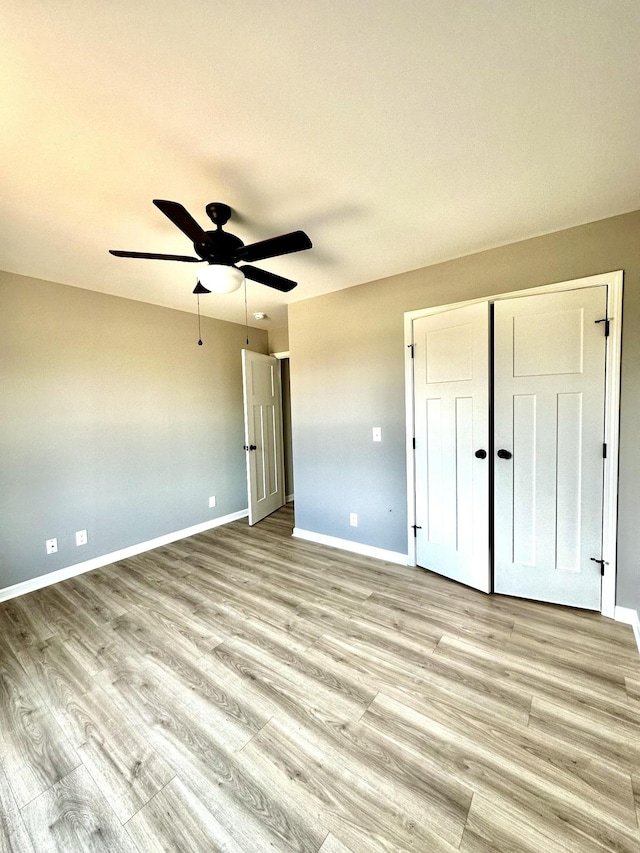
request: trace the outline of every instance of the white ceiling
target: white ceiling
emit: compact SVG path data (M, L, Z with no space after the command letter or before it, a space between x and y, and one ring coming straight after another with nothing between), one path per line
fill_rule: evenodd
M0 269L194 312L195 265L113 258L108 248L191 254L189 241L152 204L153 197L181 201L206 229L205 204L223 200L236 211L227 228L248 243L302 227L314 242L313 250L256 264L300 283L289 296L249 282L249 311L267 311L270 326L285 325L287 303L499 245L640 208L640 2L633 0L184 0L0 0ZM244 298L240 292L200 300L204 314L244 323Z

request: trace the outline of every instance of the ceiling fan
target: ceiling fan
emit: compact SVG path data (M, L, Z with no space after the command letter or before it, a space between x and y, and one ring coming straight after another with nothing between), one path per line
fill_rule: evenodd
M109 250L111 254L120 257L155 259L195 263L206 261L210 266L200 272L209 271L223 273L221 286L212 288L220 292L230 292L240 286L244 277L282 292L288 292L297 286L296 282L243 262L258 261L311 248L313 244L305 232L299 230L245 246L239 238L223 230L233 211L228 205L218 202L208 203L205 211L216 226L215 230L205 231L180 202L154 199L153 203L193 242L194 249L199 257L117 250ZM207 293L212 291L203 286L202 279L210 280L204 275L199 275L199 280L194 293Z

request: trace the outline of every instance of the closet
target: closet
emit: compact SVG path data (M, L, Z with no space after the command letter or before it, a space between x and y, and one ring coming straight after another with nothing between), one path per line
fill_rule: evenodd
M600 611L603 562L603 497L605 485L606 424L605 419L609 283L602 276L587 286L547 292L522 293L426 313L411 319L414 525L416 564L478 589Z

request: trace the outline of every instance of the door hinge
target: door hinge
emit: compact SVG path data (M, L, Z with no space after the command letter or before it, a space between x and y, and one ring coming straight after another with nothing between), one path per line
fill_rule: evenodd
M415 524L411 526L414 531L414 538L418 537L417 536L417 529L422 529L422 527L418 525Z
M606 459L607 457L607 444L605 443L603 443L603 458Z
M601 575L604 576L605 572L604 566L609 564L608 563L608 562L603 560L603 559L594 558L590 558L590 560L596 563L600 564L601 571Z
M413 360L414 356L414 351L415 343L412 343L408 345L408 349L409 347L411 351L411 357Z
M413 437L412 441L413 447L414 452L416 448L416 441L415 437Z
M609 318L603 318L595 321L596 324L603 323L604 323L604 329L605 337L608 337L610 333L610 322Z

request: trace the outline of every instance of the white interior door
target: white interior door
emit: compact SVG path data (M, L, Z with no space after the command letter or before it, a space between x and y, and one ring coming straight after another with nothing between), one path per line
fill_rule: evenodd
M606 316L607 286L496 301L494 311L494 415L495 437L494 480L495 485L494 590L499 593L591 609L600 610L601 588L601 567L590 559L601 557L602 531L603 459L605 380L605 341L603 325L596 322Z
M480 303L417 319L413 323L416 511L416 557L418 565L485 592L490 590L489 516L489 303Z
M272 357L243 349L242 356L246 458L249 524L253 525L283 505L285 500L284 485L281 376L279 361Z

